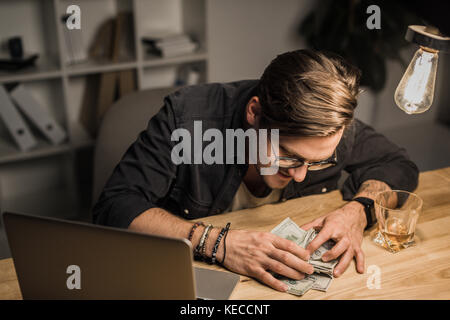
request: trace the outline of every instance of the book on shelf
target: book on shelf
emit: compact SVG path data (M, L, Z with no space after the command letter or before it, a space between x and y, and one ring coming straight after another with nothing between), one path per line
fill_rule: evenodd
M17 109L16 108L10 98L8 93L2 84L0 86L0 117L3 121L8 131L11 135L13 139L21 151L27 151L33 148L37 145L37 141L31 132L28 126Z
M143 43L148 46L147 51L150 54L168 58L170 57L174 57L195 52L199 47L198 43L192 40L188 35L183 33L178 33L163 32L157 33L150 34L142 38Z
M18 107L29 121L36 126L36 127L52 144L57 145L63 142L67 137L65 130L58 123L51 114L40 105L23 85L19 85L10 92L11 97Z

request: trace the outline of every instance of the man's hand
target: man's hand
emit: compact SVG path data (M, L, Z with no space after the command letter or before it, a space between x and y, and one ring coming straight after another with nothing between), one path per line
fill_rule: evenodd
M276 279L269 271L285 276L292 279L300 280L305 277L305 273L309 274L313 274L313 266L307 263L310 257L309 252L291 241L267 232L257 232L238 230L230 230L227 236L225 267L232 271L255 278L275 289L283 292L288 289L287 285L281 281Z
M322 257L323 261L327 261L332 260L341 256L341 258L334 270L334 276L338 277L347 269L353 257L356 257L356 268L359 273L364 273L364 254L361 247L364 229L367 223L363 207L359 202L352 201L342 207L308 223L300 227L306 230L311 228L320 229L319 233L311 243L306 248L311 254L321 246L325 242L330 239L334 240L336 243L334 247L325 253Z

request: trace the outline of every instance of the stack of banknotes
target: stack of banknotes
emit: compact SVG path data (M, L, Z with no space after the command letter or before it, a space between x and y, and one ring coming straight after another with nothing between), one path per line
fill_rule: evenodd
M303 280L295 280L278 277L280 279L288 285L288 292L292 294L301 296L311 289L326 292L332 281L334 268L339 261L336 259L326 262L322 261L322 255L327 251L333 247L335 243L331 240L326 242L311 255L309 262L314 268L314 273L306 276ZM271 232L281 237L292 241L304 248L317 236L318 232L314 229L310 229L306 231L302 229L294 222L289 218L287 218L274 228Z

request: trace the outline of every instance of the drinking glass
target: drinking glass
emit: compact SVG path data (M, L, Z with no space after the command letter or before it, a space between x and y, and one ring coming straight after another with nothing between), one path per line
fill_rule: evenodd
M398 252L415 244L414 240L416 224L419 216L422 210L423 200L416 194L400 190L392 190L379 193L376 197L374 202L375 212L378 223L378 228L374 234L373 241L392 252Z

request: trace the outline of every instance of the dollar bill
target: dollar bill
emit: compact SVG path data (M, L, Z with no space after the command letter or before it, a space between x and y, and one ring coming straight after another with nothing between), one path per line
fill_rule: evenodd
M301 296L311 289L322 291L326 292L332 281L334 268L339 261L336 259L325 262L321 260L324 253L333 247L334 243L332 240L326 242L311 255L309 262L314 268L314 273L311 275L307 275L303 280L295 280L278 277L281 280L288 285L288 292L292 294ZM318 232L312 228L306 231L302 229L294 222L289 218L287 218L274 228L271 232L281 237L292 241L304 248L317 236Z
M315 273L311 275L308 275L305 279L307 278L314 281L314 283L312 287L312 289L320 291L326 292L331 283L333 278L330 276Z
M278 236L292 241L299 245L303 245L306 235L307 237L307 232L302 229L294 222L288 217L272 230L271 233L275 234Z
M309 262L314 268L314 272L319 273L325 274L331 277L333 276L334 268L339 261L336 259L325 262L322 259L323 254L332 248L335 244L333 240L328 240L319 247L311 256ZM306 246L317 236L318 232L312 228L307 231L306 241Z
M285 280L281 280L288 285L288 289L287 291L288 293L300 296L304 295L304 294L312 288L313 288L316 281L315 279L311 278L309 279L305 278L301 280L289 280L291 279Z
M331 283L333 278L326 275L314 273L306 276L303 280L298 280L288 279L279 275L275 275L277 279L278 279L287 284L288 288L287 292L296 295L300 296L304 294L311 289L326 292Z
M274 228L271 232L283 238L290 240L303 247L305 242L305 237L307 236L307 232L302 229L294 222L289 218L287 218ZM313 287L315 280L313 279L309 279L295 280L287 279L278 275L274 275L289 286L287 292L292 294L301 296Z

